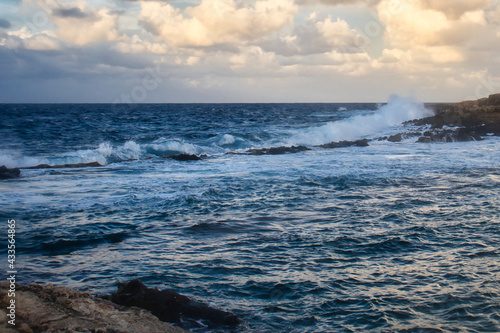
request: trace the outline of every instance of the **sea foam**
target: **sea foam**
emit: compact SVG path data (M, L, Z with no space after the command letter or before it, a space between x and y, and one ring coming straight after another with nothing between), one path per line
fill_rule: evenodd
M366 115L360 115L338 121L326 123L325 125L303 129L293 135L286 141L286 145L317 145L331 142L345 140L354 140L379 133L383 130L393 126L398 125L406 121L430 116L434 115L432 111L425 108L423 104L416 101L410 98L404 98L392 95L387 104L382 106L374 113Z

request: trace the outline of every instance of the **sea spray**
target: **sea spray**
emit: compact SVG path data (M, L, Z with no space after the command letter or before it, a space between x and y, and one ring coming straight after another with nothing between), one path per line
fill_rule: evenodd
M17 167L29 167L44 164L54 165L73 164L96 162L102 165L130 160L143 159L151 157L159 157L174 154L199 154L206 151L201 148L191 143L175 140L157 140L151 143L140 144L134 141L128 141L121 145L113 145L108 142L102 142L97 148L87 149L80 149L56 154L52 156L48 156L44 158L25 156L19 152L7 150L0 151L0 165L4 165L10 168Z
M313 127L301 130L286 141L286 145L318 145L334 141L349 140L354 140L378 133L385 129L402 123L409 120L417 119L433 115L432 111L426 109L422 103L419 103L410 98L404 98L392 95L387 104L382 106L372 114L366 115L359 115L338 121L328 123L318 127Z

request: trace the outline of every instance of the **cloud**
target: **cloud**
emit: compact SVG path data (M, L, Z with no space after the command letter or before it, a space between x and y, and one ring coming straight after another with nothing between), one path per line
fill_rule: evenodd
M350 28L346 21L342 20L338 17L336 21L332 21L330 16L323 21L317 22L315 25L328 44L329 45L336 48L342 48L355 47L360 44L363 38L356 30Z
M381 0L297 0L297 3L301 5L316 4L320 4L333 6L340 5L347 5L364 4L368 6L372 6L377 4Z
M184 47L207 47L220 44L235 43L254 40L280 30L292 22L297 9L292 0L277 0L257 1L252 5L239 5L232 0L202 0L199 6L187 8L183 11L168 4L156 1L141 1L141 8L140 21L145 28L152 33L159 36L171 46Z
M11 27L11 23L6 19L0 18L0 28L2 28L7 29Z
M89 16L90 15L84 12L79 8L77 7L72 7L68 8L58 8L53 11L53 15L60 17L67 18L85 18Z
M388 43L392 46L410 48L424 46L432 46L457 45L475 37L477 33L482 31L486 25L486 21L484 16L484 12L480 10L463 12L459 19L450 19L444 12L435 9L426 5L427 0L423 0L419 1L415 0L405 2L400 5L397 13L390 14L392 0L382 0L378 6L378 12L386 14L381 16L381 19L386 26L385 36Z
M167 46L163 43L156 43L146 40L141 39L141 37L135 34L131 37L125 36L122 41L120 41L113 47L117 50L123 53L148 54L167 54L168 50Z
M484 9L489 6L490 0L423 0L422 3L424 6L430 9L442 12L446 15L448 19L457 19L467 12L475 11L479 10Z
M105 7L99 8L92 8L89 3L84 0L78 0L64 3L54 0L28 0L38 5L48 18L55 26L54 32L60 40L66 43L80 46L92 43L118 40L123 35L119 31L118 25L119 13Z

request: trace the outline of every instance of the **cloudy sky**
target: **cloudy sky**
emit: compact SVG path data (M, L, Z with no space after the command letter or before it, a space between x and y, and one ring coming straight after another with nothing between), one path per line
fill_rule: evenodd
M386 101L391 94L410 95L427 102L452 101L483 97L493 93L500 93L500 0L183 0L0 0L0 102L341 102Z

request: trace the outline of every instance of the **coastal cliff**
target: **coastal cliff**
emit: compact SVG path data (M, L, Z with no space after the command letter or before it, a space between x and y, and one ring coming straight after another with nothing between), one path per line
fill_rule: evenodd
M431 107L436 112L434 116L411 121L406 123L421 126L430 126L430 128L419 137L418 142L434 142L439 141L443 142L456 141L466 141L481 140L486 136L500 136L500 94L495 94L483 99L449 104L438 104Z

